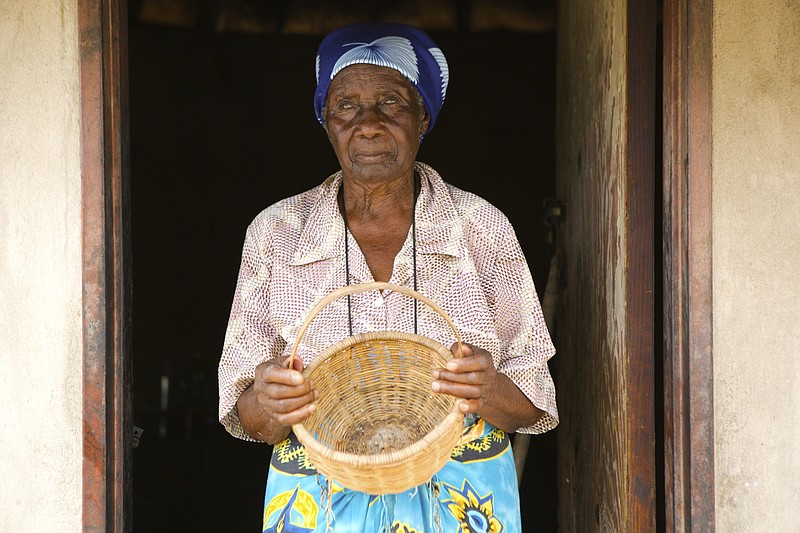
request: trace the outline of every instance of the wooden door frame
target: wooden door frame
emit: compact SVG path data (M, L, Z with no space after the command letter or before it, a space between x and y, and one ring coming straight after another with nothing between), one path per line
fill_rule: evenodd
M82 192L83 366L83 531L128 532L132 530L131 491L132 410L130 332L131 305L130 200L127 38L127 0L77 0L80 47ZM666 531L714 531L714 495L711 222L711 33L713 0L664 0L664 153L664 392ZM647 498L632 484L630 505L634 516L652 517ZM629 214L636 222L632 231L644 231L648 208L640 197ZM636 353L646 353L647 330L631 330L628 342L640 348ZM654 97L630 86L631 103L645 110ZM646 176L649 161L630 159L629 176ZM632 425L629 431L633 452L648 445ZM627 310L629 317L647 309L643 300ZM646 134L630 123L628 143L637 142L631 135ZM646 405L635 406L634 413L647 418ZM642 15L632 2L629 15ZM632 33L631 43L648 36ZM643 186L642 181L631 181L631 187Z
M625 350L628 355L624 370L627 374L627 416L626 433L628 464L626 485L627 532L655 532L656 524L655 419L654 342L654 224L656 96L657 13L655 0L629 0L627 22L627 71L626 84L627 114L626 118L625 205L626 214L625 237L627 251L625 285Z
M126 532L132 530L131 496L132 404L130 383L131 251L130 247L128 93L127 56L127 8L125 0L78 0L81 103L82 294L83 428L82 530L86 532Z
M715 531L713 363L712 266L712 140L711 117L713 0L664 0L663 133L663 187L664 359L664 435L666 531L683 533Z

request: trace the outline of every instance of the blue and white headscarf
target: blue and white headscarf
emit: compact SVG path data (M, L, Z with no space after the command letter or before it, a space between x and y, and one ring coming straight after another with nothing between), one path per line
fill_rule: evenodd
M343 68L355 64L369 64L393 68L409 79L420 93L430 118L426 133L431 130L443 105L449 80L448 64L441 50L425 32L415 27L396 23L358 23L339 28L326 36L320 45L316 59L316 71L317 87L314 100L315 112L320 123L324 124L323 108L326 102L328 89L332 80Z

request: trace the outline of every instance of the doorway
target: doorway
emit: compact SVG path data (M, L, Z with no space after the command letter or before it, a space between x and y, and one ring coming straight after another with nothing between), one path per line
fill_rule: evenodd
M216 369L233 293L246 226L258 212L276 200L311 188L339 167L313 112L314 56L323 33L312 29L294 32L288 12L272 26L269 12L251 11L248 17L235 17L248 2L198 2L196 10L156 12L150 8L168 3L132 2L129 11L130 132L133 257L133 423L144 430L133 456L133 522L135 531L256 531L261 522L262 500L270 447L231 438L217 421ZM425 139L418 158L436 168L447 181L483 196L503 210L514 225L542 297L549 266L544 203L555 195L555 50L554 3L541 2L529 16L540 25L518 26L527 20L516 12L517 27L510 27L508 13L495 13L496 26L476 29L467 11L453 12L449 23L426 28L448 57L451 79L448 97L435 129ZM521 489L524 524L535 524L538 531L556 531L556 429L531 439ZM550 366L558 388L557 355Z

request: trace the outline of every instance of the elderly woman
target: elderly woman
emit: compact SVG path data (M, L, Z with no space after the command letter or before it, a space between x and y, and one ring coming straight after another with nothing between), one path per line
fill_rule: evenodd
M366 23L343 27L329 34L321 43L317 57L316 112L342 168L313 189L275 203L257 216L247 230L239 276L219 368L220 420L235 437L275 444L266 485L263 531L411 532L446 531L521 532L518 488L508 432L542 433L558 424L554 387L547 363L554 351L525 257L507 218L491 204L444 181L433 168L415 160L423 138L433 128L448 86L448 65L442 52L423 30L400 24ZM465 417L463 435L447 464L426 483L400 495L376 496L351 490L325 480L309 462L290 428L314 413L317 390L300 372L322 348L355 333L378 330L414 331L451 347L457 357L431 376L431 391L455 396ZM286 361L309 310L325 295L345 285L381 281L414 288L437 303L455 323L464 343L460 350L448 325L432 319L412 298L387 290L360 293L319 314L304 335L291 369Z

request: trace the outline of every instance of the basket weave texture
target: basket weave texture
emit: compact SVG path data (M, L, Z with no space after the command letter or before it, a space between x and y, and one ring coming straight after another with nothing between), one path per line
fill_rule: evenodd
M446 463L461 434L463 419L453 396L431 392L432 369L444 367L453 356L450 350L437 341L420 335L393 331L376 331L351 336L323 350L304 370L304 376L313 381L318 392L315 413L301 423L293 425L293 431L306 450L308 457L321 473L347 488L371 494L396 494L426 482ZM327 295L312 310L300 330L290 359L294 358L298 344L305 330L319 311L331 302L346 295L378 289L387 289L416 298L436 310L449 324L460 342L455 326L435 302L408 288L381 282L345 286Z

